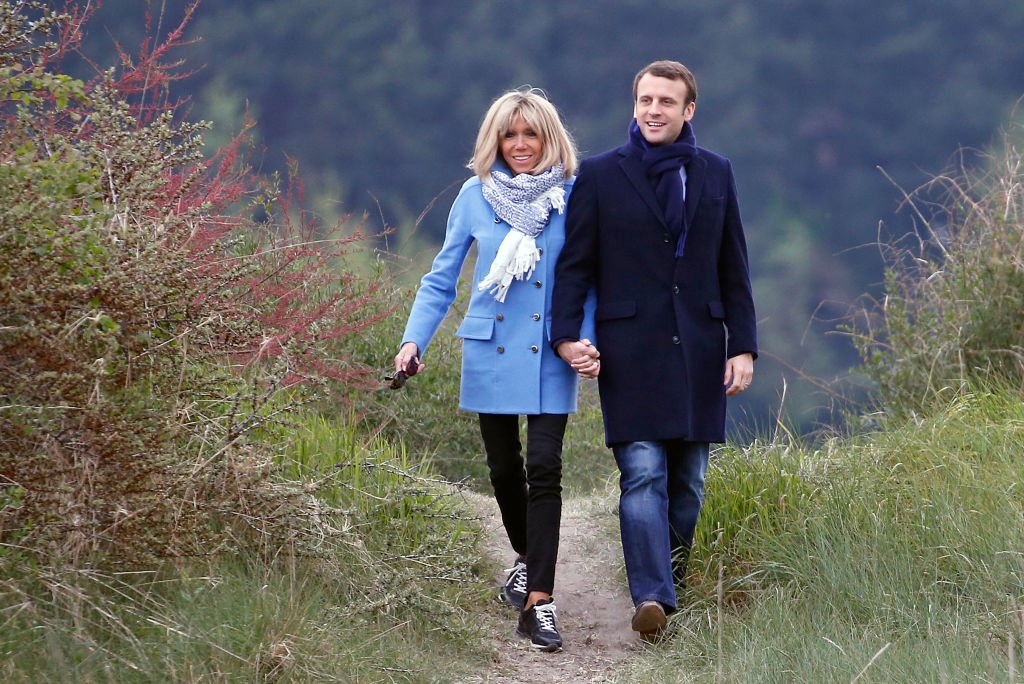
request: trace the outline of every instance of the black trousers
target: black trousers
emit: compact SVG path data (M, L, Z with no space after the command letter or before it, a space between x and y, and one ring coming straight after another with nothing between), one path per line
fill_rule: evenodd
M525 471L519 432L519 415L481 414L479 420L492 484L504 527L514 550L526 559L528 583L527 590L552 594L557 559L561 510L561 459L563 438L567 422L567 414L528 415Z

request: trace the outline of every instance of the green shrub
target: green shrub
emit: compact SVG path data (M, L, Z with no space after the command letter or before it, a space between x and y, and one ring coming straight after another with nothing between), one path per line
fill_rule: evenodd
M1008 387L1024 388L1024 179L1019 141L1020 126L1015 126L1003 136L1003 149L988 155L977 168L964 168L942 175L908 195L905 203L918 219L917 234L880 246L886 263L885 292L881 300L869 300L858 312L849 329L864 360L866 373L875 382L881 402L888 413L898 416L928 413L931 408L942 406L970 383L993 381Z
M86 85L61 75L50 58L72 48L88 9L58 16L38 3L0 3L5 49L0 56L0 130L0 458L0 540L46 564L145 563L156 557L205 554L236 546L241 535L288 540L307 527L304 516L312 502L299 485L273 480L270 454L251 433L317 395L329 378L346 387L360 383L367 371L343 358L325 358L323 342L359 331L387 313L367 310L378 284L358 288L354 275L330 270L347 245L318 227L292 220L290 193L250 173L240 155L242 136L211 160L204 160L200 133L207 125L179 119L165 92L175 75L161 60L181 39L180 29L129 64ZM41 51L31 48L49 37L54 47Z
M200 133L207 125L182 120L166 92L175 75L162 60L181 39L181 29L88 85L64 77L50 58L71 49L91 5L58 16L41 3L0 2L0 303L0 666L3 681L376 681L398 671L420 680L461 668L461 654L481 655L469 642L477 636L467 608L483 591L475 574L477 529L455 490L381 439L363 439L347 420L331 422L299 409L341 405L367 383L370 372L346 348L348 340L391 314L386 281L362 278L345 267L346 247L362 236L315 224L292 204L297 185L254 176L243 161L243 135L209 161L204 159Z

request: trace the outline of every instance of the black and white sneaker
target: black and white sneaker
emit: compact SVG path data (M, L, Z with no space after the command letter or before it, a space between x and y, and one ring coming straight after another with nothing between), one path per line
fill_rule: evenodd
M546 652L552 652L559 651L562 647L562 641L556 627L556 607L552 599L545 599L538 602L527 610L520 612L517 633L521 636L530 638L533 647Z
M502 587L498 598L521 611L524 607L527 594L527 568L525 562L517 560L513 567L505 571L509 573L506 581Z

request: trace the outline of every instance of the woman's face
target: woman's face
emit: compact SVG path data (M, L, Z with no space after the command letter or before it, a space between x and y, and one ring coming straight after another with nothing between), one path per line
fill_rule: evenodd
M522 117L516 116L509 130L505 133L500 142L501 155L514 176L534 169L540 161L543 151L544 143L539 134Z

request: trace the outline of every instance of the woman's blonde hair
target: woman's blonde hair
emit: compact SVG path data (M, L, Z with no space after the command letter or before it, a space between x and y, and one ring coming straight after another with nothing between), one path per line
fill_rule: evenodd
M500 155L500 146L502 138L511 128L516 118L521 117L540 137L543 143L541 159L530 173L540 174L561 161L566 178L573 176L577 165L577 156L574 142L562 123L556 109L541 89L524 86L515 90L507 92L493 102L484 117L478 133L472 158L467 166L482 180L488 176L496 160Z

